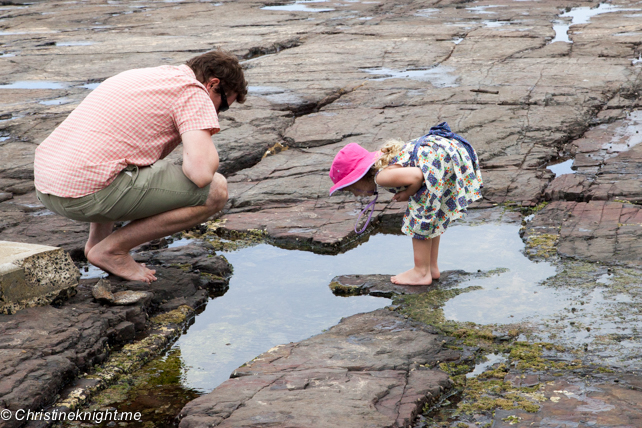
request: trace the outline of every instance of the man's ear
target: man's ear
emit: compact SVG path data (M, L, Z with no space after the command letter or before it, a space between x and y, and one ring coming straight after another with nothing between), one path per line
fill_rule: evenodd
M215 77L212 77L207 81L205 86L209 89L210 88L217 88L220 84L220 79L219 79Z

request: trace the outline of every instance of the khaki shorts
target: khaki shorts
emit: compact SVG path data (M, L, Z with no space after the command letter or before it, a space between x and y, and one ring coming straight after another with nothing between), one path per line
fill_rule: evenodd
M159 160L155 163L146 167L139 167L131 165L121 172L109 186L95 193L78 198L65 198L43 193L36 191L38 198L46 208L65 217L79 221L101 223L117 221L127 221L150 217L154 215L184 207L204 205L209 193L209 185L202 188L198 187L184 175L181 166L175 165L163 160Z

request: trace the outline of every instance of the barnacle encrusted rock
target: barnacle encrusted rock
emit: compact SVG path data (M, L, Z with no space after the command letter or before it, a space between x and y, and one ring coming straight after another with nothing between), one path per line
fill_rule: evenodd
M0 241L0 313L7 314L12 314L23 308L48 304L57 299L62 299L73 295L80 275L69 254L60 248L40 245L5 241Z

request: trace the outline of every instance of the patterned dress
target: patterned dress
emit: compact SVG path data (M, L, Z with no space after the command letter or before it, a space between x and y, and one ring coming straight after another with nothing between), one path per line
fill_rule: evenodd
M472 160L463 144L456 140L433 135L427 135L406 143L398 155L391 159L389 165L400 165L404 167L420 167L424 176L424 183L417 193L409 198L407 209L403 219L402 232L412 238L425 240L441 235L452 221L463 217L471 203L481 198L482 179L478 162ZM400 192L403 188L383 188L394 193Z

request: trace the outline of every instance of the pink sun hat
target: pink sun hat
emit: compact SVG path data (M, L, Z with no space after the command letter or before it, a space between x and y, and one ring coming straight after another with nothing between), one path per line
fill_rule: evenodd
M335 185L330 190L330 196L336 191L351 185L360 180L368 171L382 154L381 151L369 152L357 143L349 143L337 153L332 163L329 175Z

